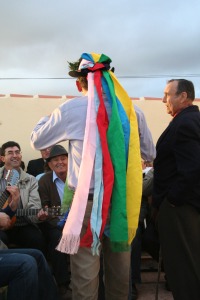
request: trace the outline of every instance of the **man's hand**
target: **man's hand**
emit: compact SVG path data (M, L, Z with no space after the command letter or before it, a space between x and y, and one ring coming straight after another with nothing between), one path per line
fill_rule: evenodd
M1 230L5 230L9 228L11 224L11 222L10 218L6 213L0 212L0 228Z
M16 186L8 186L6 187L7 191L11 194L10 195L8 199L8 203L11 209L14 211L18 208L18 206L20 199L20 192L18 187Z
M44 221L44 220L48 219L48 215L47 211L46 211L42 209L38 212L37 216L40 221Z

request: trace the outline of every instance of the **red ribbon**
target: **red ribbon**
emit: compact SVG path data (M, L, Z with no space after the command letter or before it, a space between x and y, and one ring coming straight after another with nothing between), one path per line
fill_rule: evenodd
M107 138L107 132L109 124L107 113L102 94L101 75L102 77L101 71L97 70L94 74L94 82L98 95L100 102L99 108L97 114L97 124L99 132L101 142L103 159L103 175L104 189L102 209L102 224L101 228L100 237L101 238L105 227L108 215L113 186L114 182L114 172L112 163L108 147ZM90 247L92 243L92 235L90 223L89 224L86 233L83 237L80 242L80 247ZM96 63L94 67L96 67L96 65L104 67L104 64Z

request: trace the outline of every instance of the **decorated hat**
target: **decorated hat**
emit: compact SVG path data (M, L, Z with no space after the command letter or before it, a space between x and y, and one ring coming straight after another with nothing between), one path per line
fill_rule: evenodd
M86 53L83 53L81 57L78 61L74 62L68 62L70 71L69 72L68 74L72 77L76 78L81 77L87 77L87 74L90 72L94 72L98 69L100 68L103 70L110 70L110 63L112 62L110 58L107 56L103 54L102 55L102 61L100 61L97 63L95 63L91 55ZM114 70L112 69L111 69L112 71Z

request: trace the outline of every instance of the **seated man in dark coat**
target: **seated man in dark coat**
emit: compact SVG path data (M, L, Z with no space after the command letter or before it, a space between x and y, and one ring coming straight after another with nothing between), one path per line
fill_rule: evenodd
M38 175L42 173L44 173L46 159L50 156L49 155L51 149L50 147L45 149L44 149L40 151L42 157L37 159L31 160L28 162L27 169L27 173L36 177Z
M64 187L66 179L67 174L68 162L68 154L64 147L60 145L56 145L51 148L49 157L47 158L47 162L51 170L52 171L48 172L41 177L38 183L39 187L39 193L41 198L42 206L45 207L61 206L64 192ZM68 268L69 264L69 255L60 252L55 249L61 237L62 233L62 229L56 224L59 222L59 218L49 219L47 218L46 221L40 224L40 228L45 236L47 240L48 246L49 257L52 264L53 272L61 293L66 294L70 279L69 270ZM46 218L46 214L44 213L43 217Z

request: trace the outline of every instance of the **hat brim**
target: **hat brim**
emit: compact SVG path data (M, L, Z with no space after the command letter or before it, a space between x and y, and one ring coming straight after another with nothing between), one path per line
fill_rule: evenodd
M78 71L80 70L76 71L70 71L68 74L72 77L76 78L81 77L86 77L87 75L85 71L83 72L82 70Z

